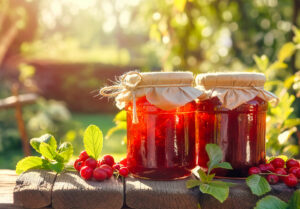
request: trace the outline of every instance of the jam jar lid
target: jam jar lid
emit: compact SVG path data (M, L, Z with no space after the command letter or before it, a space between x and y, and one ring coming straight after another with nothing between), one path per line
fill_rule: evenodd
M213 73L199 74L195 80L196 88L204 92L204 94L198 99L203 100L210 99L214 97L218 98L222 104L222 106L229 109L233 109L244 103L248 102L256 97L258 97L266 101L274 101L275 103L279 102L277 96L270 92L264 89L264 85L266 81L265 75L261 73L239 72L233 72L229 73Z
M213 73L199 74L196 78L195 83L196 81L196 85L200 85L207 89L212 88L225 86L224 87L263 87L266 81L266 79L265 75L261 73L239 72L232 72L230 73Z
M142 73L135 71L131 71L119 77L117 84L112 86L105 87L100 90L100 95L106 96L115 97L116 104L119 109L123 108L131 101L133 105L133 122L136 123L137 121L136 106L136 100L137 98L145 96L148 101L152 104L158 107L163 110L171 110L183 106L199 97L203 94L203 91L198 89L194 88L193 83L193 74L190 72L150 72Z

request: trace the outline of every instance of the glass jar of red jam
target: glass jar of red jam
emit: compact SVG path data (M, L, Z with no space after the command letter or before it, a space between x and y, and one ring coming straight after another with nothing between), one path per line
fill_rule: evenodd
M170 111L163 110L151 104L145 96L137 99L136 103L138 122L136 124L132 122L132 102L127 107L127 165L132 175L139 178L163 180L178 179L186 177L190 175L192 170L196 165L195 128L195 109L196 105L194 101Z
M219 145L223 152L223 160L230 163L234 170L216 169L215 171L218 176L239 177L244 177L248 175L248 168L264 163L266 154L265 149L266 115L268 107L268 100L276 98L276 96L264 90L263 85L266 77L262 74L242 73L232 73L230 74L220 73L218 74L207 74L199 75L196 79L197 85L206 91L207 98L203 100L197 100L196 127L196 133L198 153L198 163L202 168L207 168L208 157L205 150L205 145L209 143L214 143Z
M135 71L131 71L119 77L116 85L104 87L100 91L101 96L114 97L118 108L127 110L127 166L130 172L133 176L146 179L163 180L169 180L185 178L191 174L191 170L196 166L196 161L195 122L196 104L195 99L202 95L203 92L193 87L194 79L192 72L156 72L140 73Z

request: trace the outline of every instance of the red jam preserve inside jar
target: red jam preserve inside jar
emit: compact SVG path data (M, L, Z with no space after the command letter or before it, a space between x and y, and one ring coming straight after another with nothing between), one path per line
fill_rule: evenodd
M224 108L217 97L215 97L202 101L197 101L196 125L197 123L196 133L198 152L198 163L202 168L207 168L208 157L205 150L205 145L208 143L214 143L219 145L223 151L224 157L224 161L229 162L232 166L234 170L217 169L216 174L220 176L241 177L247 176L249 168L265 162L265 139L266 117L266 112L268 107L268 103L260 98L256 97L232 110Z
M132 121L132 103L129 103L126 108L127 112L127 165L131 173L136 177L148 179L165 180L180 179L188 176L191 174L191 170L196 166L195 123L195 114L196 104L194 101L190 102L183 106L170 111L163 110L155 106L148 102L145 96L137 99L136 103L138 123L134 124Z

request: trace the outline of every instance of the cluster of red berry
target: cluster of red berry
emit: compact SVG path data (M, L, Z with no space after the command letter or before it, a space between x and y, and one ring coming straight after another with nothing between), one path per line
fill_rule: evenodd
M298 179L300 179L300 165L298 161L294 159L289 159L285 162L282 158L276 158L266 164L261 164L257 167L252 167L248 170L249 175L256 174L267 174L267 178L266 176L267 181L271 184L275 184L279 182L279 181L283 181L287 186L291 187L295 187L298 183Z
M123 176L123 177L127 177L129 173L127 166L127 162L126 158L125 158L118 163L115 163L114 158L110 155L105 155L98 161L88 155L86 151L82 151L79 156L79 157L74 163L74 168L78 171L79 171L82 178L86 180L92 179L93 178L98 181L102 181L106 179L109 179L114 173Z

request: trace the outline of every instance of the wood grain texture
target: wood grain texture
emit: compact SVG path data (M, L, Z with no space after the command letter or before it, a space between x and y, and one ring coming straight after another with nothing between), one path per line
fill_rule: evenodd
M23 209L23 207L17 206L13 204L13 193L17 178L18 178L18 175L16 174L14 170L10 170L5 169L1 170L0 171L0 209ZM48 207L46 208L43 209L52 209Z
M118 209L122 208L123 204L123 184L121 181L114 178L109 179L102 182L90 181L86 181L81 178L77 173L73 172L68 172L57 176L57 178L53 188L52 199L52 207L56 209Z
M260 198L252 194L245 182L245 180L224 180L222 181L232 182L237 184L237 186L233 187L230 188L230 193L228 199L222 203L221 203L211 196L206 194L201 194L199 197L199 202L201 206L201 209L252 209L255 207L256 203ZM282 200L287 201L289 200L293 193L296 189L288 188L285 184L281 183L272 186L272 191L267 194L276 196ZM223 179L219 179L217 180L221 180Z
M126 201L126 205L131 208L138 209L197 209L199 190L188 190L186 187L186 181L195 177L189 177L188 179L172 181L159 181L143 180L132 178L126 178L125 193Z
M40 170L32 170L26 172L22 174L17 178L16 183L14 190L14 203L15 205L27 208L42 208L51 205L51 192L56 176L56 174L52 172Z

